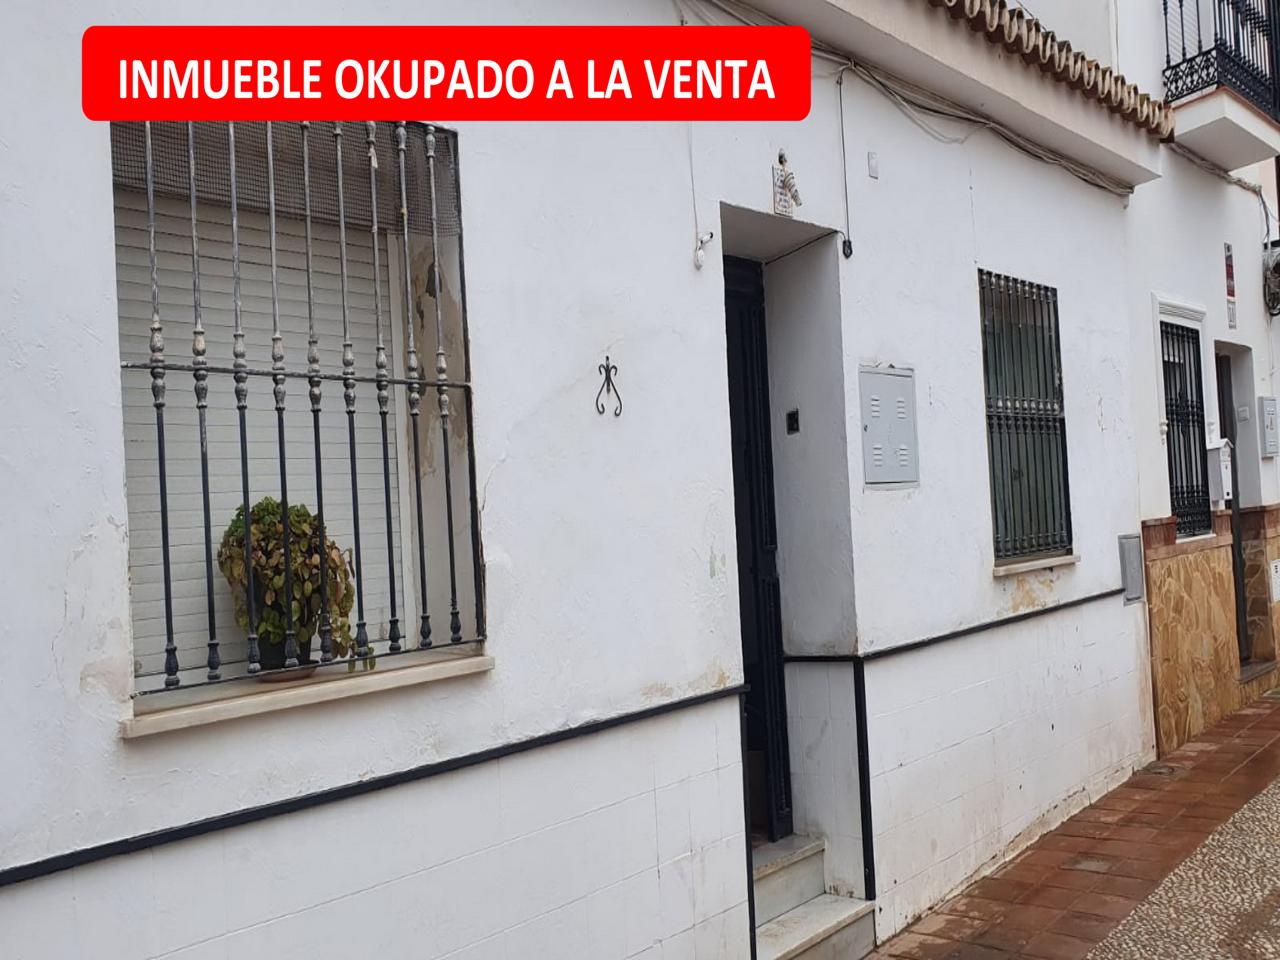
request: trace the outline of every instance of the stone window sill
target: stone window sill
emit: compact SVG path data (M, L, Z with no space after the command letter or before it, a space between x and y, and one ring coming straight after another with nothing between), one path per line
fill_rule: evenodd
M1024 561L996 565L993 569L993 577L1000 578L1012 576L1044 569L1077 564L1080 560L1080 556L1074 553L1035 558Z
M413 661L397 666L352 674L340 673L266 687L248 679L236 682L235 689L241 691L239 695L176 705L171 698L182 695L178 692L147 696L148 701L161 701L164 705L151 709L134 702L134 714L121 722L121 737L132 739L336 700L491 671L495 663L491 656L470 652L442 650L412 654Z

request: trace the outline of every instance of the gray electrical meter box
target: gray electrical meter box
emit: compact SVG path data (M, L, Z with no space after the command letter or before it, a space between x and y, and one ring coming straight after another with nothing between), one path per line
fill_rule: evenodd
M1259 438L1262 457L1274 457L1280 454L1280 433L1277 426L1277 397L1258 397L1258 404Z
M859 374L864 482L869 485L902 484L919 482L919 473L914 376L913 370L890 368L863 368Z
M1140 535L1129 534L1119 536L1120 561L1122 582L1125 603L1137 602L1145 598L1145 589L1142 545Z

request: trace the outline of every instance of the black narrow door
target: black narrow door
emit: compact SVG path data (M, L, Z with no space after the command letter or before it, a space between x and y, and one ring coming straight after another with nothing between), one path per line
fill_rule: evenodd
M1247 603L1239 501L1237 456L1237 433L1231 374L1231 361L1228 355L1218 354L1216 360L1219 416L1223 435L1231 444L1231 477L1233 497L1229 502L1231 514L1233 578L1234 584L1236 628L1240 660L1243 665L1251 659L1251 643L1248 636Z
M726 327L742 637L745 677L750 689L746 697L748 768L753 825L774 840L792 833L792 811L782 649L776 525L774 498L763 281L760 263L725 257Z

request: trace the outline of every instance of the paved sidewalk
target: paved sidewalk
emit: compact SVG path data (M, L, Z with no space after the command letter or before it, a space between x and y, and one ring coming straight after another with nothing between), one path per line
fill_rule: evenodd
M1209 837L1169 877L1089 954L1089 960L1222 960L1275 960L1280 957L1280 843L1280 780L1275 781Z
M1044 836L990 876L976 882L880 948L872 957L908 960L1078 960L1085 957L1218 827L1280 776L1280 700L1264 698L1235 713L1167 757L1140 771L1122 785ZM1259 843L1275 843L1274 837L1259 838Z

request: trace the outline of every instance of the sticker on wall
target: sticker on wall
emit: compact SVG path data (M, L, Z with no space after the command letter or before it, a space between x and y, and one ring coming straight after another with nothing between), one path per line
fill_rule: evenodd
M780 150L778 154L777 165L772 167L773 209L775 215L784 216L789 218L794 216L795 207L802 205L801 199L794 172L789 168L785 151Z
M1270 581L1271 599L1273 603L1280 602L1280 559L1270 561Z
M1229 329L1237 328L1236 294L1232 245L1224 242L1224 250L1227 298L1227 319Z

